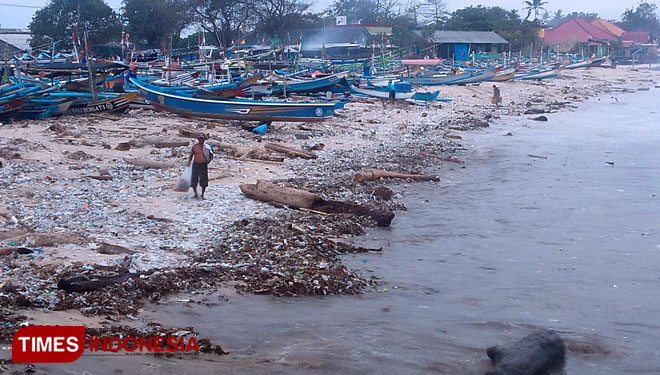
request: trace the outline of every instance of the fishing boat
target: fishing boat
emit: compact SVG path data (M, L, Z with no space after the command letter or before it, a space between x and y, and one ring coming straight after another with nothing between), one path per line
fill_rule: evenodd
M508 68L510 69L506 69L499 72L493 77L491 81L496 82L502 82L510 80L514 78L516 74L516 69L514 68Z
M591 58L589 59L569 64L564 66L563 68L566 69L571 70L576 69L589 67L596 59L595 58Z
M152 85L131 77L131 82L137 87L140 92L157 110L169 112L189 117L199 117L254 121L263 121L314 122L323 121L334 116L335 103L294 102L262 101L243 99L220 99L196 98L191 95L168 93L163 91L157 86Z
M136 92L118 94L110 93L99 93L95 100L92 94L88 93L56 92L48 95L47 98L55 99L60 98L65 98L74 99L65 114L72 115L99 113L114 113L116 114L125 112L128 108L132 100L137 96Z
M362 87L354 83L351 89L355 92L360 94L378 98L383 99L389 99L390 89L386 87L366 86ZM409 89L402 89L398 87L395 87L395 100L404 100L412 98L415 93Z
M23 105L27 98L25 97L20 97L18 98L11 99L4 101L0 101L0 120L6 120L10 119L18 113Z
M294 78L289 78L276 82L273 87L272 95L282 95L286 90L286 93L314 93L326 91L337 84L348 86L345 77L347 75L346 71L321 78L306 80Z
M24 104L14 118L21 119L41 119L55 117L62 115L67 111L73 102L69 100L45 99L29 99Z
M467 77L452 81L445 83L448 85L461 85L474 83L478 83L492 80L496 75L499 70L495 69L494 70L490 70L471 75Z
M412 99L422 101L436 101L440 93L439 91L435 91L433 92L415 92L413 96L412 95Z
M463 73L459 74L432 75L430 75L411 77L407 78L407 81L414 84L425 85L442 85L470 77L470 73Z
M400 61L402 65L413 66L435 66L440 64L444 60L440 59L404 59Z
M557 77L562 68L557 68L555 69L549 70L541 72L537 72L519 75L518 75L513 79L517 80L540 80Z
M590 67L599 67L606 63L609 58L608 56L600 58L594 60L589 66Z

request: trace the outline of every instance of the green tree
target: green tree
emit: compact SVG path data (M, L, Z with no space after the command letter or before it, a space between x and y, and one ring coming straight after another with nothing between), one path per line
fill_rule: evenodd
M226 48L230 47L239 34L247 25L255 22L254 11L252 7L252 3L246 0L189 0L188 5L194 12L195 20L204 30L213 33L219 46Z
M552 18L547 22L548 26L553 27L555 27L561 24L565 19L563 13L564 12L560 9L553 13Z
M653 3L641 2L636 9L631 8L626 10L623 14L620 26L626 30L631 31L649 31L656 37L660 35L660 23L657 14L657 6Z
M423 22L427 24L431 23L437 25L442 22L443 18L446 13L446 2L443 0L423 0L419 12L423 19Z
M394 12L398 5L398 0L336 0L329 9L329 13L335 16L346 16L348 24L358 24L383 23L388 21L397 16Z
M600 18L598 14L599 13L594 13L576 12L572 12L564 17L564 20L571 18L577 17L582 18L590 22Z
M127 24L127 30L132 40L151 46L158 46L161 42L165 42L173 35L177 41L181 29L177 22L181 15L176 10L178 2L170 0L123 0L122 16Z
M36 11L28 27L32 33L31 44L34 47L61 40L63 46L72 47L72 32L76 30L81 39L84 31L88 31L88 38L91 44L96 45L103 44L113 40L118 42L121 37L121 25L117 14L102 0L51 0L45 7Z
M287 37L288 32L307 26L307 24L304 13L312 4L299 0L263 0L254 6L259 21L258 26L258 30L268 35L283 38Z
M525 16L525 20L529 19L532 13L534 14L534 20L537 20L539 14L541 10L545 10L546 9L542 6L548 4L546 1L538 0L527 0L523 2L526 6L522 9L526 9L528 12L526 18Z

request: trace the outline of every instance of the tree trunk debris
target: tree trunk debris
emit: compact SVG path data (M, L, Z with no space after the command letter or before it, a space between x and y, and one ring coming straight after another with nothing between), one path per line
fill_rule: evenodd
M390 178L409 179L417 181L439 181L439 177L437 176L422 175L416 174L405 174L401 173L382 170L372 170L365 172L357 173L354 178L355 182L361 183L365 181L374 180L381 178Z
M256 184L244 184L240 185L241 191L249 198L266 202L287 206L296 209L304 208L310 210L333 214L350 214L360 216L368 216L375 220L378 226L384 227L389 226L395 215L390 209L376 209L349 202L345 202L330 200L325 200L316 194L302 190L280 186L270 182L262 180L258 180Z
M153 168L157 169L164 168L170 168L175 166L177 164L174 162L165 162L154 160L149 159L133 158L123 158L126 163L136 166L148 168Z
M279 153L284 154L290 157L299 157L305 159L316 159L317 155L311 152L306 151L301 149L298 149L269 142L263 146L267 149Z

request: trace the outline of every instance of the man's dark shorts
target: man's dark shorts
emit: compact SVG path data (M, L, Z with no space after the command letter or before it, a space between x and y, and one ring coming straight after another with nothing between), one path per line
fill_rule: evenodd
M208 185L208 163L193 163L192 170L192 176L191 185L194 189L199 184L202 188L206 188Z

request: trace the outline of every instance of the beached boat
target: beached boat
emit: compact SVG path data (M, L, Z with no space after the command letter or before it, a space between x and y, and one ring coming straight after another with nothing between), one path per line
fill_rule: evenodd
M131 82L137 87L140 92L157 110L170 112L189 117L197 117L231 119L253 121L268 121L311 122L327 120L334 115L335 103L291 102L261 101L242 99L218 99L196 98L190 95L167 93L160 90L158 86L151 85L131 77Z
M519 75L516 75L515 80L540 80L557 77L558 76L560 71L561 71L561 67L556 69L541 72L531 73Z
M410 77L406 79L410 83L422 85L442 85L470 77L470 73L462 73L460 74L432 75L426 75L422 76Z
M440 64L443 60L441 59L404 59L400 61L402 65L413 66L435 66Z
M107 93L99 94L96 100L90 95L82 95L86 93L71 93L59 92L48 95L53 98L63 98L61 97L75 98L65 114L70 115L101 113L114 113L116 114L125 112L128 108L131 101L138 95L135 92L119 94L113 94ZM65 95L67 94L75 94L73 95Z
M445 84L452 85L461 85L474 83L478 83L492 80L497 74L497 70L490 70L475 74L474 74L464 78L448 82Z
M502 82L510 80L514 78L516 74L516 69L514 68L508 68L510 69L506 69L499 72L493 77L491 81L496 82Z
M10 119L16 115L20 110L27 98L25 97L21 97L2 101L0 101L0 120L6 120Z
M439 91L435 91L433 92L415 92L413 96L412 95L412 99L422 101L436 101L440 93Z
M23 105L15 117L17 119L41 119L55 117L62 115L67 111L73 102L69 100L45 99L28 99Z
M354 91L361 94L383 99L389 99L389 90L386 88L375 87L373 86L364 88L353 86L352 89ZM412 92L407 92L395 91L395 100L403 100L412 98L415 93L411 91Z
M590 66L596 59L595 58L591 58L589 59L573 63L563 66L564 69L572 70L574 69L585 68Z
M273 95L282 95L286 90L286 93L314 93L327 91L330 88L338 84L348 86L345 77L348 73L342 72L333 75L309 80L305 80L293 78L289 78L275 83L272 92Z

